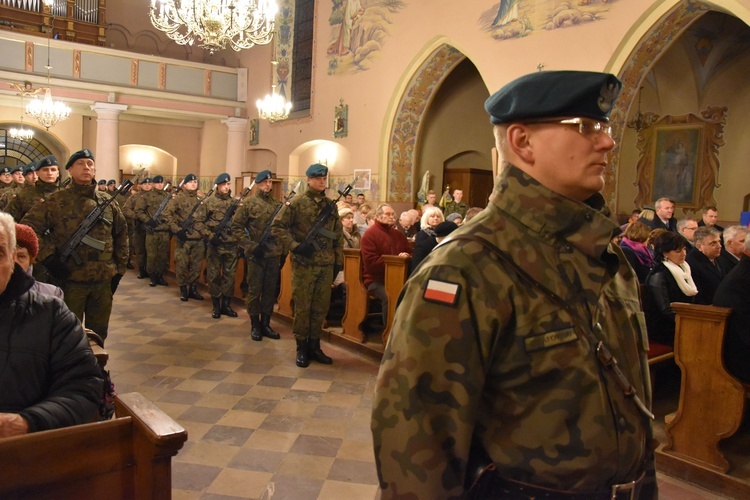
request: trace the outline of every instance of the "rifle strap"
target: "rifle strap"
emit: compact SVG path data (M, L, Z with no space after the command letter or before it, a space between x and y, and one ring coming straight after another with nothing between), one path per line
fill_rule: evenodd
M320 229L317 234L318 234L324 237L335 240L337 237L336 233L327 229Z

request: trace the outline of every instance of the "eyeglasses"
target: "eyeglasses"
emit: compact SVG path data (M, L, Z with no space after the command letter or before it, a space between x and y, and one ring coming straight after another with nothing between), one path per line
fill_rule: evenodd
M538 124L552 124L577 125L580 134L587 137L595 135L602 132L611 137L612 135L612 129L608 122L604 122L586 118L575 117L577 118L542 120L526 122L527 125Z

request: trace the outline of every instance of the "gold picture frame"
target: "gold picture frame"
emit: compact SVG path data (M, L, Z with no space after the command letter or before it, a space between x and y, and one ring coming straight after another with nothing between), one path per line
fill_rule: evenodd
M719 162L718 153L719 148L724 145L723 131L726 120L727 107L709 107L698 116L691 114L676 116L667 115L660 117L652 113L644 113L644 121L647 125L638 132L637 147L640 153L635 184L638 188L638 193L634 201L637 207L653 206L656 200L662 197L672 199L678 208L682 208L686 212L696 212L704 207L717 205L713 195L714 188L721 187L718 183Z

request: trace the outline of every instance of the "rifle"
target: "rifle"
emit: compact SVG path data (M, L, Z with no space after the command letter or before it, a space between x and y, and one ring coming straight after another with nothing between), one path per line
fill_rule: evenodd
M180 227L180 230L176 233L179 239L184 241L187 234L192 234L193 230L194 220L194 215L197 210L204 202L207 199L212 195L216 188L218 184L214 184L210 191L208 193L203 199L199 199L189 214Z
M44 265L53 277L64 281L71 272L67 267L66 262L71 256L77 265L81 265L83 260L76 251L77 246L82 243L99 251L104 251L106 243L89 236L88 234L97 222L103 218L104 211L115 199L118 195L127 193L134 184L131 180L126 179L119 185L110 197L106 197L104 201L96 205L79 225L75 232L66 242L58 254L53 254L44 261ZM112 221L105 221L106 224L111 225ZM140 176L140 172L136 178Z
M239 197L235 198L222 219L215 229L213 237L210 239L209 243L213 246L217 246L221 241L242 199L247 196L255 185L255 181L253 181L251 185L243 190Z
M172 198L172 193L168 193L164 198L150 219L146 221L145 225L153 230L162 223L161 216L171 198ZM166 192L170 190L170 184L168 181L162 190ZM181 188L184 182L184 178L174 190L175 191Z
M258 241L258 247L261 247L265 245L270 235L272 223L273 223L276 217L283 207L289 205L292 198L296 195L296 191L300 189L301 181L297 181L299 182L293 188L284 200L282 204L277 207L267 223Z
M302 241L294 250L301 249L295 253L308 257L305 253L312 253L308 250L311 246L315 251L320 250L320 246L315 238L319 233L332 239L336 237L334 233L328 230L324 227L333 213L337 208L336 203L343 197L349 194L353 189L353 185L357 183L358 177L355 177L352 183L347 185L343 191L339 190L339 197L324 207L314 222L310 230Z

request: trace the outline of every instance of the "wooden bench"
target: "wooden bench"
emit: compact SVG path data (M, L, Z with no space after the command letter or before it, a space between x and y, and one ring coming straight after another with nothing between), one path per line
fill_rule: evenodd
M4 464L0 469L0 498L71 499L90 498L125 499L171 499L171 458L181 449L187 438L187 431L139 393L130 393L116 397L116 418L112 420L29 434L0 440L0 455Z
M718 446L719 442L733 435L741 425L748 389L725 370L722 355L723 340L727 318L731 312L729 308L678 303L671 305L676 313L675 360L682 373L678 410L665 427L668 443L657 451L657 466L659 470L673 476L699 484L716 492L735 498L750 498L750 483L729 476L730 464Z
M650 367L674 358L674 351L672 347L668 345L652 341L649 334L649 349L647 353L648 363ZM645 311L645 305L652 299L648 289L648 285L644 284L639 285L642 307Z
M359 249L352 249L346 248L343 250L344 256L344 271L345 283L347 288L346 295L346 302L344 315L342 319L342 335L357 342L366 342L366 337L361 327L367 316L368 306L368 293L362 281L362 267L361 254Z
M292 295L292 269L291 256L288 255L281 270L280 287L280 291L277 300L277 307L276 314L290 323L293 318Z
M401 257L394 255L384 256L385 266L385 283L386 293L388 300L388 323L385 327L383 334L383 345L386 345L391 331L396 308L398 300L405 283L409 276L409 270L411 257Z

